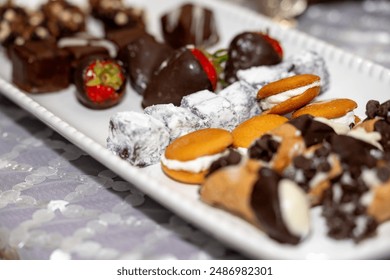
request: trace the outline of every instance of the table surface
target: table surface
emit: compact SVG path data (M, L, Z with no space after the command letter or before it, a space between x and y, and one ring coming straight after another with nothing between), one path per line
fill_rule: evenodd
M217 240L189 224L145 195L129 183L123 180L31 115L0 95L0 258L11 259L245 259L246 257L226 247ZM305 13L298 18L296 28L331 43L390 68L390 1L376 1L370 0L311 5ZM252 9L253 1L245 0L229 0Z

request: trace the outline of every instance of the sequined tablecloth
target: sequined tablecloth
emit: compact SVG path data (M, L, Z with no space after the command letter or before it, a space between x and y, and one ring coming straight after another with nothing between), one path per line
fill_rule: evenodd
M215 239L184 221L146 196L131 184L123 180L35 118L0 95L0 258L13 259L241 259L245 257L227 248ZM356 2L312 5L298 20L297 28L380 63L390 68L390 1L360 1ZM232 0L253 8L253 2L238 0Z

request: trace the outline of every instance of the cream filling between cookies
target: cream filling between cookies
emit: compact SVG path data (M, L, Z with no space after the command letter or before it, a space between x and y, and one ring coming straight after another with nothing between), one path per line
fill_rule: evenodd
M309 234L310 227L309 202L305 193L295 182L287 179L282 179L279 183L279 194L280 206L283 220L288 230L293 234L300 237L304 237Z
M330 120L336 123L341 124L348 126L351 124L355 124L355 116L354 111L349 111L351 112L347 112L344 116L337 118L333 118Z
M281 103L293 97L294 97L298 96L302 94L306 91L312 88L321 86L321 82L320 81L316 81L312 83L311 84L282 92L268 97L260 100L260 106L263 110L267 110L272 108L280 103Z
M228 154L229 152L228 150L224 151L224 152L212 155L204 156L197 158L193 160L185 161L183 161L168 159L164 156L166 155L162 155L161 160L162 164L168 168L172 170L181 171L185 171L194 173L198 173L206 170L209 169L212 163L222 157Z

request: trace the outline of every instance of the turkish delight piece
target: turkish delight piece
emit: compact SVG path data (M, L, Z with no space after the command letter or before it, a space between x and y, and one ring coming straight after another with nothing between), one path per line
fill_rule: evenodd
M258 66L243 70L239 70L237 74L238 79L247 83L258 90L265 85L272 82L295 75L304 74L313 74L320 77L322 85L321 92L328 90L330 82L329 79L329 72L325 60L320 55L313 51L304 50L286 59L283 62L276 65L268 66Z
M190 96L188 96L182 100L182 107L188 108L191 112L198 116L205 121L209 123L211 128L222 128L227 130L231 130L235 128L239 123L237 115L231 102L227 99L223 97L216 94L208 94L212 92L204 91L200 91L202 92L195 93Z
M170 141L171 141L181 136L200 129L206 128L209 126L207 121L203 120L199 117L187 109L175 106L172 104L158 104L160 105L155 105L145 108L144 112L149 115L161 121L166 126L169 131L170 135Z
M217 95L216 94L208 90L202 90L189 95L183 97L181 101L181 105L180 106L184 108L191 108L195 106L196 105L200 104L200 103L213 98Z
M162 154L169 143L169 130L162 122L146 114L128 111L129 112L119 112L112 116L110 120L109 131L109 135L107 141L107 148L115 154L126 160L131 164L137 166L142 167L158 163Z
M319 76L321 79L321 92L325 92L329 89L330 81L330 77L325 60L317 53L313 51L302 51L297 54L292 56L285 61L288 63L292 63L293 67L292 71L296 74L313 74Z
M221 91L220 91L218 95L225 98L231 102L233 109L237 116L239 124L240 123L256 115L260 114L261 111L256 100L257 92L254 88L247 84L239 81L232 84Z

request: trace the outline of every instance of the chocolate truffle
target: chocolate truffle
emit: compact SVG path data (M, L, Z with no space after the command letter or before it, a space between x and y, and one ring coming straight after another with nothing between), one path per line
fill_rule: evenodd
M219 38L213 12L207 8L191 4L186 4L165 14L161 18L161 25L164 38L167 43L174 48L179 48L189 44L201 47L208 47L217 43Z
M68 51L61 49L59 49L53 41L30 41L21 46L14 45L11 50L12 72L12 82L18 87L23 90L31 93L52 92L64 89L69 86L70 57Z
M3 46L7 47L13 44L18 37L22 37L25 32L28 25L28 15L26 11L22 8L18 6L14 5L12 1L8 1L7 3L0 7L0 42Z

